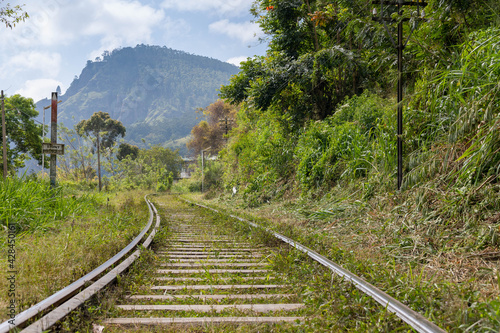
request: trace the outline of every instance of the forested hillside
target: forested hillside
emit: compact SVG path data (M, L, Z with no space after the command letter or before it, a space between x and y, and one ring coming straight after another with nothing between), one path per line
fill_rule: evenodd
M126 141L141 146L143 137L148 144L163 144L167 141L181 138L189 135L191 128L197 123L195 109L208 105L217 99L217 92L221 85L227 83L231 75L238 73L236 66L216 60L158 46L139 45L134 48L129 47L106 52L94 61L88 61L86 66L60 99L64 102L59 105L59 121L70 128L80 120L89 118L93 113L99 111L108 112L113 119L120 120L127 128ZM38 109L49 104L46 99L38 103Z

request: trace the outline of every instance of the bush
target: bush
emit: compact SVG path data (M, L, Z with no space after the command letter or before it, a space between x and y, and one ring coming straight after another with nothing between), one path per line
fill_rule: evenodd
M311 122L301 134L295 152L297 163L297 175L303 190L308 190L324 186L331 186L342 178L352 179L367 176L369 170L375 166L374 161L380 157L377 153L378 143L377 137L382 136L388 130L385 124L389 119L388 115L390 110L387 106L387 102L377 96L369 94L364 94L360 96L355 96L346 100L334 115L322 122Z

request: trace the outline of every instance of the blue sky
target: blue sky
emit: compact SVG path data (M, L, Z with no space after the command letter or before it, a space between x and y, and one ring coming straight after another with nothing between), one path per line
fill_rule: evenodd
M235 64L248 57L265 54L266 45L259 42L259 37L264 37L257 24L251 22L253 16L248 12L253 0L87 0L83 1L65 0L25 0L23 1L10 1L11 5L23 4L30 17L26 22L19 23L13 30L2 27L3 46L0 50L0 87L8 95L19 93L36 101L48 97L59 84L64 92L68 88L75 75L79 75L88 60L93 60L107 50L140 44L160 45L194 54L206 56Z

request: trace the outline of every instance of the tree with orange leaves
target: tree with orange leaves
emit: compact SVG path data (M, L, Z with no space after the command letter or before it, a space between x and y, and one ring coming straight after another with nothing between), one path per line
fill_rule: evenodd
M191 139L187 144L188 149L190 149L194 155L196 155L206 148L211 147L210 152L215 153L219 152L223 147L225 143L226 125L226 118L227 120L228 132L232 129L237 111L237 107L231 105L226 103L222 100L218 100L202 110L205 120L203 120L191 130Z

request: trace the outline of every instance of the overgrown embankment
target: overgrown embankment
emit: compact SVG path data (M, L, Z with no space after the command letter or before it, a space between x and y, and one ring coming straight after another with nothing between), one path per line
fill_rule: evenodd
M4 232L0 244L0 267L4 272L11 271L9 264L16 270L15 288L17 313L35 304L84 275L104 262L119 251L135 237L147 222L148 211L143 199L144 193L138 191L118 194L77 193L64 185L52 190L49 185L33 179L17 179L13 178L0 183L0 211ZM6 293L9 287L5 278L0 283L0 306L5 309L8 302L14 299ZM7 238L7 226L15 226L16 230L14 237ZM8 249L15 250L15 258L8 257ZM1 311L0 319L7 319L7 311ZM15 239L13 246L8 246L8 239Z
M395 101L371 89L344 99L336 107L332 115L296 126L293 109L271 104L268 108L253 108L255 95L245 101L227 148L219 154L220 160L207 168L223 170L224 175L204 198L218 205L263 217L272 226L303 242L343 265L453 332L499 330L500 299L498 261L500 257L500 138L498 134L500 129L500 29L493 27L470 32L462 43L453 47L445 67L428 68L414 77L414 85L410 87L404 105L404 181L401 191L396 190L396 168ZM300 91L293 91L289 84L287 98L300 96ZM241 82L235 79L230 89L236 89ZM249 84L257 90L259 80ZM286 98L283 90L279 98Z

